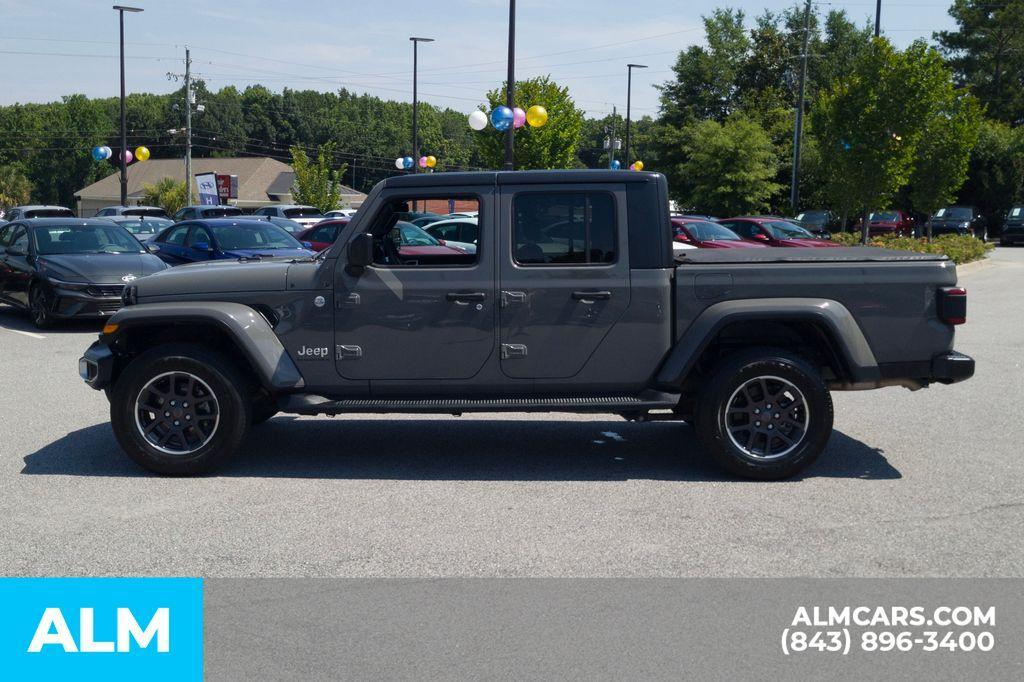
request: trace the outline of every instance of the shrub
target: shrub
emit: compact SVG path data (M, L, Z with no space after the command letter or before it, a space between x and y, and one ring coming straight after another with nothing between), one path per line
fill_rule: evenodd
M934 238L930 243L924 238L902 237L887 235L871 238L867 246L926 253L944 254L959 265L984 258L987 252L992 249L994 245L984 243L973 237L947 234ZM832 235L833 242L844 246L860 246L860 233L839 232Z

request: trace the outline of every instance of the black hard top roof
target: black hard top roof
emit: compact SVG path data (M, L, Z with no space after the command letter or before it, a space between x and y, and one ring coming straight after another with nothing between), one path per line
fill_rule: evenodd
M596 182L639 183L648 182L661 178L659 173L622 170L592 169L565 170L493 171L429 173L418 173L391 177L385 180L385 186L389 188L408 188L471 185L546 184L559 183L587 183Z

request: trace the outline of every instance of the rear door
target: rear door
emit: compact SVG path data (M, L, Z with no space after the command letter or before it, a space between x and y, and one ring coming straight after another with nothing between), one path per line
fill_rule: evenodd
M181 223L173 227L166 232L159 241L155 242L158 247L157 255L163 260L171 265L175 265L190 262L185 256L185 243L191 224L189 223Z
M501 368L505 375L513 378L566 379L578 374L629 306L630 290L625 188L620 184L598 186L563 185L554 190L527 185L502 186L499 270Z

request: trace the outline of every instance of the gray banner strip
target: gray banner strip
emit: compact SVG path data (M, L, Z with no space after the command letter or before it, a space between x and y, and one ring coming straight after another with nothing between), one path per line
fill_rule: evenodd
M224 579L206 580L205 611L205 656L207 679L680 679L879 678L912 679L1024 679L1024 579ZM878 620L898 618L904 609L928 619L979 614L993 623L889 625ZM782 652L785 639L789 649L801 648L799 630L809 638L822 631L815 645L822 648L845 644L849 653L813 650ZM805 625L827 619L829 606L841 622L844 607L870 625ZM880 651L889 638L892 633L893 651ZM927 653L948 632L945 645ZM805 621L798 618L798 608L804 607ZM966 611L935 611L967 607ZM938 633L930 645L928 633Z

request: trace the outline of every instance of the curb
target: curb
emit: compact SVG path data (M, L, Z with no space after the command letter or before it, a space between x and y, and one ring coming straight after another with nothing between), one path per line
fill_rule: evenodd
M982 259L960 266L958 265L956 269L958 275L966 274L989 267L995 264L988 255Z

